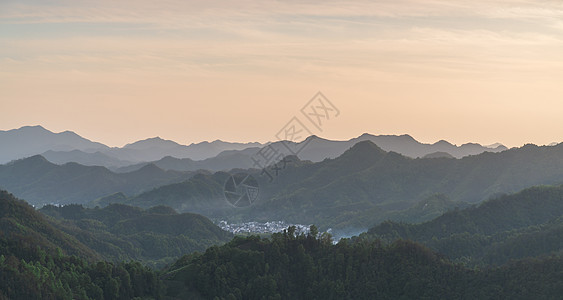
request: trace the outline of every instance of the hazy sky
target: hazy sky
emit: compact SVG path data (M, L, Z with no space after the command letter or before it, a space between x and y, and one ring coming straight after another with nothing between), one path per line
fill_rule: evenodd
M321 131L311 127L312 133L331 139L347 139L365 132L376 134L410 134L424 143L443 139L459 144L471 141L487 144L499 141L511 147L530 142L538 144L563 141L563 1L455 1L449 0L295 1L230 0L172 1L48 1L0 0L0 130L38 124L54 131L72 130L88 138L115 146L156 135L187 144L204 140L261 141L275 140L275 134L320 90L340 111L340 115L324 123Z

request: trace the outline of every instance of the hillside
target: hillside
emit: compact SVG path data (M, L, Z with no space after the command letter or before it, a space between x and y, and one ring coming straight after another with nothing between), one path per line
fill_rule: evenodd
M155 272L136 262L107 263L101 260L101 256L71 236L61 231L51 224L45 217L23 201L4 191L0 191L0 299L104 299L131 299L137 297L159 298L162 291L162 286Z
M461 259L474 263L501 264L511 259L544 255L563 253L563 186L552 187L546 186L528 188L513 195L507 195L484 202L479 205L460 210L451 211L431 221L420 224L414 225L404 223L386 222L372 228L361 237L369 239L381 239L389 242L398 239L407 239L420 242L444 254L453 259Z
M118 204L113 204L102 209L88 209L78 205L70 205L59 207L49 205L44 207L40 211L54 218L54 225L61 230L72 236L110 261L132 260L141 261L156 267L160 267L182 255L196 251L203 251L210 246L224 243L233 238L231 234L222 230L208 219L200 215L187 213L179 214L169 207L159 206L144 210L140 208Z
M228 206L223 194L223 186L230 174L223 172L218 172L212 175L198 174L183 182L162 186L133 197L128 198L123 201L117 203L125 203L130 205L148 208L157 205L162 205L169 206L181 212L214 213L212 212L228 209L233 207Z
M560 296L563 259L553 258L542 260L524 260L498 268L471 270L459 265L453 264L443 257L419 244L407 241L399 241L389 245L383 245L378 242L354 242L346 239L333 246L328 235L295 235L290 227L286 232L273 235L270 239L261 239L256 236L245 238L238 237L224 246L210 248L203 254L185 256L166 271L167 296L176 299L211 299L215 298L234 299L554 299Z
M75 163L69 163L62 165L53 164L41 156L37 155L0 166L0 188L9 190L18 197L26 199L31 204L38 206L51 203L65 204L70 203L85 203L112 193L121 192L127 195L134 195L161 185L182 181L193 175L188 172L165 171L153 165L148 165L136 171L127 173L115 173L103 167L93 166L85 166Z
M528 145L498 153L484 153L459 159L440 158L412 159L393 152L386 152L370 141L358 143L337 158L316 163L304 162L294 156L288 159L286 165L279 164L278 176L273 181L260 170L245 170L259 180L260 189L259 200L251 207L227 210L222 204L222 188L225 176L203 176L193 181L161 187L128 199L128 204L146 207L163 204L168 205L180 211L196 211L215 218L262 221L279 220L301 224L317 224L324 229L331 227L341 228L345 227L368 228L388 218L412 222L425 221L461 204L446 204L433 215L420 210L418 214L405 218L409 213L405 211L431 196L437 194L443 195L455 203L478 203L500 194L516 192L530 186L542 184L559 184L563 182L563 144L553 147Z
M3 250L1 254L22 251L19 253L25 257L25 251L34 247L38 247L51 254L56 253L57 249L61 249L64 254L71 255L75 255L88 260L102 259L100 255L86 246L70 235L63 233L54 226L40 213L24 201L19 199L5 191L0 190L0 242Z

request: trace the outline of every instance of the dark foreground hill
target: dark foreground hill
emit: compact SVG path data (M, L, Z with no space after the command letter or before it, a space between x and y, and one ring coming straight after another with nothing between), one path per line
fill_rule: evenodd
M287 232L273 235L270 240L257 237L237 238L225 246L209 248L204 254L196 254L184 257L166 271L167 295L175 299L557 299L563 291L563 259L556 257L543 260L524 260L497 268L473 270L452 263L416 242L400 241L385 246L379 242L354 242L344 239L334 246L329 236L301 235L296 236L290 228Z
M400 239L408 239L422 243L452 259L478 264L501 264L511 259L559 254L563 254L563 186L541 186L527 189L512 195L506 195L484 202L480 205L460 210L451 211L429 222L414 225L405 223L385 222L372 228L361 237L369 239L380 239L390 242Z
M378 240L346 239L334 245L329 234L318 234L314 226L308 234L296 234L294 226L265 240L253 235L247 238L236 237L226 245L209 247L203 254L195 253L185 256L158 274L136 262L92 262L98 259L92 251L80 250L85 245L52 226L49 221L31 207L2 191L0 198L2 224L13 224L0 227L0 299L160 299L263 299L552 299L557 299L563 292L563 259L559 256L537 259L527 259L492 268L470 269L452 262L422 245L407 240L386 244ZM185 230L180 226L167 224L162 220L152 221L143 217L155 215L177 216L166 206L143 210L120 205L111 206L104 211L87 209L74 205L65 209L47 207L51 214L68 222L91 220L90 224L97 226L108 224L125 234L139 230L178 232ZM124 219L137 221L122 223ZM67 256L74 251L78 256Z
M23 201L16 199L5 191L0 191L0 220L2 235L19 243L12 246L17 248L19 244L33 245L52 250L59 248L66 254L75 255L88 260L97 260L104 259L109 261L136 260L155 267L159 267L176 259L182 255L196 251L202 251L211 246L227 242L232 238L232 234L221 229L204 216L188 213L178 214L171 208L162 206L145 209L117 204L101 209L86 209L79 205L70 205L59 207L48 205L42 208L39 212Z
M37 212L29 205L4 191L0 191L0 299L131 299L137 297L158 298L162 291L161 284L155 272L135 262L125 263L111 263L100 261L101 256L74 238L59 230L47 221L43 215Z
M158 267L173 261L182 255L196 251L203 251L210 246L224 243L232 239L232 234L221 229L206 218L200 215L188 213L179 214L169 207L160 206L144 210L140 208L118 204L113 204L102 209L88 209L78 205L70 205L59 207L49 205L44 207L40 211L56 219L55 226L78 240L110 261L135 260Z
M3 246L8 248L12 252L24 251L24 249L39 247L48 252L55 253L57 249L61 249L63 254L74 255L89 260L102 259L100 255L74 238L62 232L40 213L24 201L17 199L12 195L5 191L0 190L0 239L2 239Z

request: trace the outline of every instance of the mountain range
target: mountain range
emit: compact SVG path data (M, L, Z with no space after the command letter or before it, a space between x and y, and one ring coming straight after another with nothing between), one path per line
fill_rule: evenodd
M1 147L0 154L0 163L5 163L13 160L27 157L42 153L50 150L55 151L68 151L77 150L87 152L95 152L109 149L110 148L100 143L94 142L81 137L75 133L70 131L66 131L59 133L54 133L40 126L25 126L20 128L6 131L0 131L0 143Z
M541 147L529 145L496 153L487 152L458 159L444 158L410 158L395 152L386 152L371 141L367 140L357 143L338 157L317 162L304 161L295 156L286 156L288 163L273 180L260 169L233 169L230 173L202 171L181 172L163 169L154 164L144 165L139 169L125 173L116 173L103 167L85 166L75 163L56 165L37 155L0 166L0 187L6 189L38 206L50 203L66 204L73 203L103 206L112 203L123 203L146 208L159 205L167 205L181 212L197 212L213 218L229 218L233 220L283 220L294 223L315 223L324 227L356 227L365 228L395 213L405 210L435 194L442 194L455 203L477 203L499 194L513 192L536 184L559 184L563 182L563 144ZM255 175L260 185L260 198L252 207L233 209L224 200L223 185L231 173L245 172ZM230 151L226 156L234 155L238 151ZM177 162L171 159L171 166ZM452 205L444 205L443 209Z
M472 143L457 146L442 140L433 144L420 143L408 135L374 135L366 134L344 141L332 141L315 136L311 136L301 142L280 141L263 144L257 142L245 143L233 143L220 141L193 143L187 146L157 137L147 139L128 144L122 147L111 147L83 138L72 132L54 133L40 126L26 126L21 128L0 132L0 145L3 145L0 154L0 163L40 154L53 163L60 164L75 162L90 166L103 166L118 172L134 171L151 162L164 169L183 171L194 171L200 169L205 169L214 171L227 170L234 168L249 168L255 165L251 158L265 147L271 147L281 156L297 154L299 158L316 162L336 157L358 142L368 140L373 142L386 151L393 151L413 158L426 156L435 157L449 156L459 158L484 152L498 152L508 149L499 143L489 146L484 146Z
M375 227L364 235L334 242L329 233L319 233L314 225L308 232L297 232L294 225L267 238L235 236L229 243L218 245L232 237L200 215L178 214L169 208L161 206L144 210L126 205L111 205L103 209L88 209L76 204L60 207L48 206L38 211L4 191L0 191L0 297L4 299L241 299L416 299L558 299L562 289L561 272L563 265L561 250L563 187L532 187L516 194L502 196L462 210L454 210L420 226L387 222ZM160 262L151 263L155 258L168 259L167 254L187 253L158 271L152 270L131 259L140 260L153 266L163 266ZM432 248L413 241L393 239L406 237L426 243ZM211 245L202 253L190 252L205 245ZM479 262L477 269L471 262Z
M128 144L122 147L110 147L97 142L93 142L70 131L54 133L40 126L25 126L20 128L6 131L0 131L0 163L5 163L10 161L35 155L42 154L57 163L76 162L87 165L94 165L110 167L119 167L134 163L154 161L167 156L173 156L179 158L190 158L194 160L201 160L215 156L226 150L241 150L251 147L259 147L264 145L257 143L233 143L220 141L193 143L187 146L157 137L147 139Z
M185 146L156 137L114 149L88 140L70 132L53 133L36 126L0 133L0 146L7 163L0 165L0 299L560 299L563 289L563 143L546 146L526 145L508 150L502 145L483 146L475 144L456 146L444 141L433 144L421 144L409 136L377 136L366 134L347 141L332 141L313 136L299 143L280 141L268 144L211 142ZM215 226L211 220L237 222L282 220L288 223L316 225L291 226L280 232L238 237ZM249 207L233 207L224 197L233 183L236 188L228 193L258 196ZM274 151L279 160L262 167L250 163L263 150ZM360 235L334 240L332 234L338 236L366 231ZM235 178L255 178L239 183Z
M68 163L61 165L52 164L39 154L28 158L14 161L4 165L0 165L0 188L9 190L18 197L25 198L29 203L40 207L46 204L57 204L84 203L117 192L122 192L128 195L135 195L159 186L185 180L193 175L193 172L165 171L151 164L132 172L124 173L115 173L103 167L95 166L84 166L77 163Z
M475 155L485 152L500 152L508 149L504 146L495 144L493 149L476 144L465 144L457 147L443 140L433 144L424 144L417 141L409 135L396 136L392 135L376 135L364 134L359 137L344 141L332 141L315 136L311 136L299 143L284 141L273 142L263 147L253 147L242 150L227 150L214 157L199 161L195 161L188 158L180 159L168 156L160 160L151 162L164 169L182 171L194 171L200 169L215 171L225 171L236 168L245 169L256 167L254 160L260 158L260 151L274 153L277 157L297 154L300 159L318 162L328 158L336 158L358 142L365 141L371 141L386 151L393 151L414 158L420 157L433 158L441 157L460 158L471 155ZM145 162L115 169L116 172L135 170L149 163Z
M288 156L286 166L278 165L279 171L269 167L271 178L258 169L234 170L229 173L199 174L185 181L162 186L132 197L109 197L91 205L106 205L114 201L134 206L147 207L158 205L166 205L178 210L197 212L213 218L237 221L257 221L284 220L292 223L309 224L314 223L325 229L329 227L342 228L367 228L386 219L402 220L408 222L428 220L449 209L466 206L470 203L477 203L505 193L512 193L533 185L563 183L563 144L550 147L529 145L496 153L484 153L459 159L443 158L410 158L394 152L386 152L370 141L364 141L356 144L339 157L316 163L301 160L295 156ZM260 185L259 198L251 207L237 208L229 206L224 199L223 186L230 174L243 171L254 176ZM422 204L429 204L431 212L423 210Z

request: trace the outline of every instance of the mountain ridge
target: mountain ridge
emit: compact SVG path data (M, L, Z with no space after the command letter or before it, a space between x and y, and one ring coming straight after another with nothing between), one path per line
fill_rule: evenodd
M317 162L327 158L334 158L359 141L370 140L386 151L394 151L413 158L419 157L436 152L446 152L457 158L478 154L484 151L500 152L508 148L497 144L495 148L490 148L474 143L468 143L458 146L442 140L432 144L427 144L416 141L413 137L407 134L397 135L374 135L365 133L357 137L342 141L325 139L312 134L302 142L278 141L265 143L251 142L242 143L236 142L226 142L219 140L205 141L183 145L171 140L163 139L157 136L129 143L121 147L109 147L100 143L88 140L71 131L56 133L50 131L41 126L25 126L20 128L6 131L0 131L0 144L5 145L0 152L0 163L27 157L38 154L44 154L50 161L60 164L73 161L86 165L101 165L114 170L118 168L146 162L155 162L167 156L172 156L179 159L189 158L195 161L199 161L216 157L227 151L233 151L228 154L238 154L240 158L244 155L249 158L260 150L254 148L273 147L279 152L285 155L297 154L287 150L287 146L303 150L298 153L301 159ZM223 170L227 168L218 166L214 170ZM237 165L237 167L245 167L249 165Z
M31 204L39 206L51 203L63 204L76 203L84 203L119 191L129 195L134 195L161 185L182 181L192 176L194 172L183 172L164 170L154 165L149 165L137 170L126 173L115 173L104 167L98 166L85 166L72 162L61 165L52 164L39 154L31 157L14 161L4 165L0 165L0 188L9 190L18 197L26 199Z
M222 172L190 179L186 183L166 185L126 199L116 199L131 205L146 207L159 204L167 204L180 211L193 210L213 218L252 221L282 220L300 224L316 224L323 229L348 227L365 228L392 215L397 217L408 216L424 221L410 212L400 212L433 195L442 193L453 202L478 203L500 194L514 192L530 186L541 184L563 184L563 145L555 147L524 146L497 153L484 153L459 159L437 158L410 158L395 152L385 152L370 141L362 141L335 159L327 159L317 163L301 160L294 156L284 164L278 164L278 173L270 167L271 178L261 169L235 170L253 175L258 181L260 189L259 199L250 207L238 209L229 208L224 199L222 187L229 174ZM437 212L453 204L442 202ZM426 218L432 214L419 213Z

